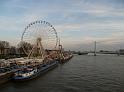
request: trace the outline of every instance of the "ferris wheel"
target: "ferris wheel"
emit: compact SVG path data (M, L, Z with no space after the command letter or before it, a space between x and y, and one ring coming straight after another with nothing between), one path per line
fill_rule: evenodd
M45 54L45 50L56 50L58 45L58 38L57 33L54 27L48 22L40 20L32 22L26 26L23 33L22 32L21 42L25 44L24 46L23 44L23 49L24 53L28 55L28 58L33 57L37 57L44 58Z

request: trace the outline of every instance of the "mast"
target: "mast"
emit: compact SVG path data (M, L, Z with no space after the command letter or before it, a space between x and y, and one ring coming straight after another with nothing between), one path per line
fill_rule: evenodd
M64 58L62 49L62 45L60 43L60 37L59 40L59 58L61 62L61 58Z
M62 53L62 45L60 43L60 37L59 40L59 49L61 55Z
M96 56L96 40L94 43L94 56Z
M60 37L59 40L59 51L61 49L60 46L61 46L60 43Z

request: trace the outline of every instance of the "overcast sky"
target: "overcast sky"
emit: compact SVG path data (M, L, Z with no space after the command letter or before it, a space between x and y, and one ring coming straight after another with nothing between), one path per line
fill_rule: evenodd
M49 22L54 26L57 31L59 36L61 37L61 41L63 45L66 49L77 50L92 50L93 48L93 42L96 41L98 42L98 48L101 49L110 49L108 50L115 49L124 48L124 0L0 0L0 40L6 40L10 42L12 43L10 44L16 44L20 41L21 35L25 27L26 26L31 22L37 20L44 20Z

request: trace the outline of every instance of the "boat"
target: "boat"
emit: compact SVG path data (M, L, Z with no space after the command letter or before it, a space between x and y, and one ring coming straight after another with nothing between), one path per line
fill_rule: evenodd
M1 73L0 74L0 84L2 84L8 82L10 79L11 81L12 75L13 77L13 72L11 71L7 71L9 72Z
M59 52L58 50L59 55L58 60L60 64L62 64L70 60L73 56L73 54L69 51L71 50L67 51L64 51L64 49L62 45L60 43L60 38L59 40Z
M55 60L51 61L47 63L40 64L36 66L32 67L33 66L24 67L26 68L21 69L14 73L14 75L12 79L15 81L24 81L33 79L41 75L42 74L43 74L52 69L58 66L58 61L53 61Z
M88 52L78 52L78 55L88 55Z
M2 84L8 82L10 80L11 80L12 77L14 73L13 69L10 67L3 67L1 68L0 69L0 84Z
M59 62L62 64L70 60L73 56L72 54L67 54L69 55L64 56L59 59Z
M7 82L12 79L10 78L12 77L14 73L13 69L10 65L10 64L8 60L3 60L5 59L1 60L0 61L0 84L2 84Z

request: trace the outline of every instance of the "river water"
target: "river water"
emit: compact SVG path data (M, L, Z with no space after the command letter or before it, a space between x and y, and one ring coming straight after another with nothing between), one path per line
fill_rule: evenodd
M70 61L64 64L60 65L56 68L41 76L33 80L26 82L19 83L11 82L6 83L2 85L0 85L0 92L124 92L124 56L116 56L109 55L91 56L75 55Z

